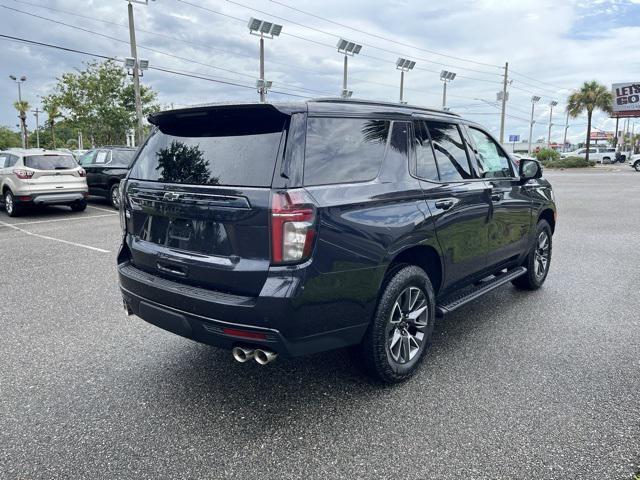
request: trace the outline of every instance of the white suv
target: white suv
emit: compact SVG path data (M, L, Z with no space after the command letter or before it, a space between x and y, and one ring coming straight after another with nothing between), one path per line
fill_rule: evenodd
M31 205L69 205L73 211L82 211L86 209L88 190L86 179L86 172L76 162L73 156L65 152L51 151L40 149L12 149L0 152L0 190L2 194L1 198L7 214L12 217L20 214L24 207Z
M607 146L591 146L589 149L589 159L598 163L608 164L609 163L615 163L616 159L616 152L615 148ZM562 153L560 158L575 157L586 158L586 148L582 148L574 151Z

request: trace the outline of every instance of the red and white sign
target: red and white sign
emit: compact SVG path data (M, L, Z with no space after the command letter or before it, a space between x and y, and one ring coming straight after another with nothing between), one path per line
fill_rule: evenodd
M613 139L614 135L614 132L595 131L591 131L590 135L590 139L593 140L609 140Z
M634 83L618 83L612 85L613 104L612 106L613 112L612 117L640 117L640 82L636 82Z

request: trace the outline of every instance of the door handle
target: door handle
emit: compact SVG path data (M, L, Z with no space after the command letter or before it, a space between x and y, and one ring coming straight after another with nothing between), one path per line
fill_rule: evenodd
M453 206L454 202L451 200L443 200L435 202L435 206L440 209L444 210L448 210L449 209Z

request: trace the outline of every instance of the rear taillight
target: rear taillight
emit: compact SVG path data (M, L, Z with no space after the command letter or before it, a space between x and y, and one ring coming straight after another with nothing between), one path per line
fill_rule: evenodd
M121 181L118 186L118 194L120 198L119 212L120 224L122 233L126 235L127 225L127 219L130 218L130 212L127 208L126 196L125 191L125 181Z
M19 169L14 170L14 172L17 178L22 179L28 179L32 178L35 172L34 171Z
M316 232L315 227L316 209L310 196L303 190L292 190L285 192L273 192L271 200L271 240L272 264L283 264L304 261L311 255Z
M86 171L82 168L81 167L78 171L79 176L82 177L86 177Z

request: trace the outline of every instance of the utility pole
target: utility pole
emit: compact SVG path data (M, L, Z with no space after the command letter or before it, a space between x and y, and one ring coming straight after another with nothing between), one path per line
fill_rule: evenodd
M499 139L501 144L503 143L504 139L505 122L506 110L507 93L508 79L508 62L506 62L504 68L503 89L501 111L500 133L500 137Z
M619 117L616 117L616 122L614 138L614 147L618 148L617 147L618 145L619 131L618 133L619 123Z
M557 105L557 101L553 101L551 102L550 103L550 115L549 120L548 139L548 143L547 148L551 148L551 138L552 120L553 108Z
M37 107L34 112L34 114L36 121L36 136L37 146L38 150L40 148L39 133L39 115L40 111Z
M128 5L128 12L129 30L131 50L131 54L134 59L133 77L134 85L135 103L137 122L137 130L138 144L142 144L144 136L143 118L140 91L140 85L138 59L134 24L133 5L129 0Z
M567 134L569 126L568 122L569 118L569 112L567 112L565 124L564 136L563 145L563 152L566 152L567 136Z

